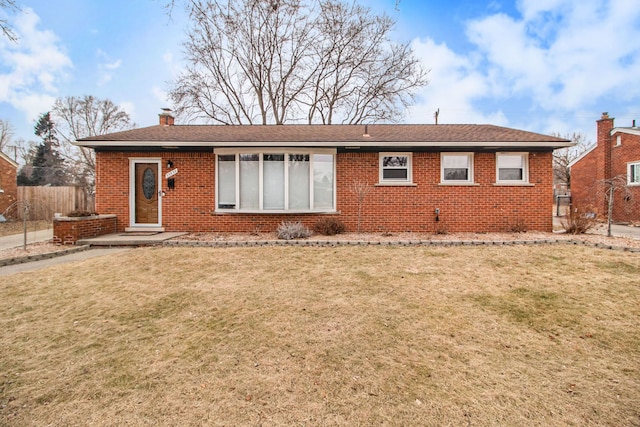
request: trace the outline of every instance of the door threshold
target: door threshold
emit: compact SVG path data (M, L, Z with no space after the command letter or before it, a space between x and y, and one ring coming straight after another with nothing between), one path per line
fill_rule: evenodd
M162 227L149 227L136 226L132 227L127 227L125 228L125 232L164 232L166 228Z

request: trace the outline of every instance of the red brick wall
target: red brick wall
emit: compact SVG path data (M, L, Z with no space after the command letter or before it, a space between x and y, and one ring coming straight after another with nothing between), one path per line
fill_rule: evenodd
M16 176L17 172L15 166L0 156L0 189L4 190L4 192L0 194L0 215L17 200L17 185ZM16 218L16 213L13 209L11 212L7 212L7 218Z
M603 181L612 177L621 176L627 178L627 162L640 161L640 136L618 132L611 137L611 132L614 127L614 119L604 115L597 123L597 146L571 167L571 190L573 206L592 210L602 217L606 217L608 208ZM613 221L618 222L635 222L640 221L640 187L631 186L615 191L614 198ZM621 145L616 144L618 135L621 135Z
M598 187L598 181L602 178L598 178L597 172L602 169L598 162L598 151L600 147L596 147L588 153L571 167L571 183L570 187L571 193L571 199L573 207L595 212L601 214L603 213L602 209L604 205L602 193L594 190Z
M622 133L617 133L613 138L613 145L611 157L611 172L612 176L624 176L626 181L627 173L627 163L632 162L640 162L640 136ZM617 190L614 196L613 219L617 222L636 222L640 221L640 186L629 186L624 189ZM616 135L621 135L621 145L615 145Z
M249 214L215 213L214 177L215 157L213 153L179 153L97 152L97 172L96 209L99 214L118 214L118 230L129 226L129 157L162 158L162 175L169 171L166 167L167 160L172 160L179 173L174 176L176 189L168 191L164 177L163 185L166 195L162 200L162 224L167 231L227 231L231 232L272 231L283 221L301 221L311 228L319 218L336 217L345 223L348 231L356 231L358 205L356 196L352 191L354 182L363 181L372 186L363 204L361 231L400 231L434 232L437 228L449 232L473 232L510 231L515 225L524 224L530 230L552 231L552 154L548 152L529 154L529 181L532 186L495 186L496 174L495 153L479 153L475 155L475 186L440 186L440 153L413 153L413 179L415 186L375 186L379 178L379 153L338 153L336 162L337 198L337 214ZM440 208L440 221L436 223L434 210Z
M71 217L54 218L53 223L53 242L59 244L75 244L79 239L90 238L117 232L117 217L110 215L108 216L80 217Z

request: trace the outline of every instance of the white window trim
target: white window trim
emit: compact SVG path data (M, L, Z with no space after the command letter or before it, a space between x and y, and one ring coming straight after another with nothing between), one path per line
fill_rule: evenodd
M238 149L230 148L214 148L215 160L215 212L224 213L256 213L263 214L302 213L335 213L337 200L336 192L337 182L336 175L337 149L311 149L305 148L301 149L278 147L255 147ZM260 159L259 168L259 204L262 208L264 199L263 186L263 162L264 154L285 154L285 209L241 209L239 205L240 193L239 163L241 154L258 154ZM310 163L309 172L310 185L313 182L313 154L333 155L333 207L330 209L314 209L313 204L314 199L313 186L310 186L310 209L288 209L288 164L289 154L308 154ZM236 165L235 169L236 177L235 196L236 202L234 208L219 208L219 204L218 197L219 193L218 164L218 155L235 155L235 161Z
M440 152L440 185L476 185L474 181L474 152ZM460 156L467 156L468 158L469 171L467 180L444 180L444 163L443 158L446 156L453 156L451 155Z
M414 185L412 177L412 162L413 164L412 155L414 153L406 152L379 152L379 181L377 186L412 186ZM407 179L384 179L383 174L383 161L384 157L407 157ZM402 168L396 168L399 169L405 169L404 167Z
M497 152L495 157L496 169L496 185L529 185L529 153L519 152ZM510 155L512 156L517 155L523 157L523 178L520 180L500 180L499 175L499 163L498 158L503 155Z
M640 161L633 161L635 162L631 162L627 163L627 185L630 186L640 186L640 182L632 182L631 179L632 176L631 171L631 167L634 166L637 168L640 168Z

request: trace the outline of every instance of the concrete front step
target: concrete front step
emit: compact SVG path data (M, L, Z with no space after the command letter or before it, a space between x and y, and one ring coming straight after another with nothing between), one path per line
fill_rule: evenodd
M140 232L129 233L123 232L125 233L117 233L100 236L93 238L82 239L77 241L77 245L104 246L147 246L161 244L165 241L186 234L185 232L162 232L153 234L139 233Z

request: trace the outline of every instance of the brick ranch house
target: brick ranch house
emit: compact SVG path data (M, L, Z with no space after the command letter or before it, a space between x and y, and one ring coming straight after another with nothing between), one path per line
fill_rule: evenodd
M4 213L7 209L17 201L17 172L18 164L5 154L0 151L0 215ZM11 212L6 215L15 215L15 212Z
M75 143L96 151L96 211L101 214L116 214L118 231L156 230L160 231L221 232L275 231L282 221L299 221L311 228L321 218L336 218L344 223L348 231L356 231L361 208L361 232L486 232L507 231L524 225L529 230L552 231L552 149L572 145L568 140L525 131L489 125L266 125L262 126L174 125L174 118L164 111L159 125L82 139Z
M575 208L580 208L592 211L601 216L607 216L608 202L605 194L603 182L614 177L619 177L626 181L626 188L619 188L614 194L614 202L612 216L612 221L626 223L640 221L640 128L636 127L635 120L631 127L614 127L614 117L609 117L608 113L603 113L601 119L597 121L597 143L570 164L571 172L571 187L572 203Z

